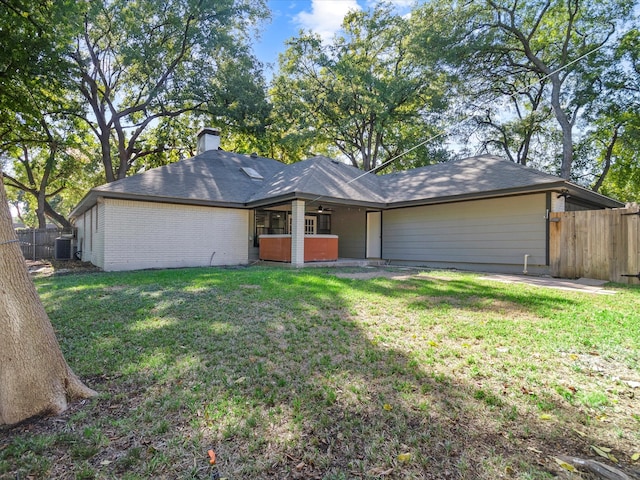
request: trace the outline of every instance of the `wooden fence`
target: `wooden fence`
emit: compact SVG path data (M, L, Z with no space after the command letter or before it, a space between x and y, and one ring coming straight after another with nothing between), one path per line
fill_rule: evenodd
M54 228L40 229L21 229L15 230L25 259L30 260L53 259L55 256L55 239L63 235L71 233L63 230Z
M554 277L577 278L581 277L608 280L614 282L634 284L640 283L638 276L640 272L640 218L638 205L632 205L627 208L603 210L550 213L550 265L551 273Z

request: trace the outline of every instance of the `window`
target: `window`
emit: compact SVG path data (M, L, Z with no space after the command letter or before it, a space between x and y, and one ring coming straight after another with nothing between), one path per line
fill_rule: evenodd
M317 234L317 217L315 216L306 215L304 218L304 235L313 235ZM292 233L292 215L289 215L289 233L293 234Z
M331 214L320 214L317 216L318 220L317 234L331 234Z
M317 217L313 216L305 216L305 235L313 235L317 233Z
M256 210L255 213L255 225L254 246L259 247L259 236L267 234L285 234L285 219L286 213L278 211Z

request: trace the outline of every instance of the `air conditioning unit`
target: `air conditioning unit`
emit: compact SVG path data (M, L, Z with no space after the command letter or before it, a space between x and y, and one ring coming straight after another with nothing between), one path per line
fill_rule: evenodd
M73 238L70 236L62 236L55 239L55 245L54 258L57 260L70 260L72 257L72 244Z

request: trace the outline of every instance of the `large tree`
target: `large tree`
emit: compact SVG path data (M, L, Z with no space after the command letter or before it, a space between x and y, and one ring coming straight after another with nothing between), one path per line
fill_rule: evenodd
M71 225L66 216L79 199L78 192L82 190L82 195L95 184L96 175L91 175L87 168L92 162L95 146L84 125L70 117L58 114L48 114L44 105L41 110L35 109L33 114L23 113L5 125L12 127L0 140L0 152L4 154L4 159L11 172L7 169L4 174L4 183L16 193L22 192L27 195L19 195L28 208L35 213L37 228L46 228L47 218L64 228L70 229Z
M3 332L0 336L0 424L14 424L37 414L58 413L66 408L70 400L92 396L96 393L85 386L72 372L63 357L50 322L28 273L12 224L4 184L0 181L0 328ZM28 3L18 0L0 0L0 40L4 48L0 49L0 121L3 127L0 137L4 138L12 130L4 127L17 115L35 113L25 101L25 92L38 92L44 96L47 91L55 91L60 80L54 72L60 46L64 45L65 31L62 18L75 7L75 2L53 2L45 1ZM0 176L2 176L2 166L0 162Z
M35 286L29 276L13 226L4 187L0 182L0 327L3 333L0 337L0 424L13 424L38 414L56 414L64 411L71 400L91 397L96 393L84 385L70 369L62 354L49 318L38 296Z
M0 138L8 131L7 120L12 120L16 114L36 114L38 105L31 102L34 96L46 98L54 104L62 85L68 77L68 65L64 58L73 37L74 29L69 20L75 17L81 7L75 0L58 0L54 2L47 0L0 0L0 70Z
M615 65L609 72L602 85L603 94L587 113L591 121L582 144L591 156L596 168L593 178L592 189L614 196L624 201L637 201L640 196L640 28L635 28L626 33L618 43L615 54Z
M536 117L524 116L519 123L524 128L528 123L535 129L544 127L546 119L543 108L551 108L557 127L562 132L560 176L567 179L571 178L576 143L575 131L584 109L601 94L598 88L610 59L605 45L618 34L621 24L629 15L634 4L633 0L609 0L598 2L579 0L537 0L525 2L514 0L476 0L466 9L473 15L460 17L468 19L469 43L475 47L475 53L466 59L474 64L472 71L479 72L479 66L496 87L497 97L508 95L528 109L531 114L542 113ZM512 93L500 92L500 86L511 82L520 86ZM493 128L501 123L493 121L488 124ZM541 88L542 95L539 99L536 90ZM502 116L512 121L513 116Z
M55 2L46 1L0 0L0 44L6 48L0 48L0 154L3 158L6 168L2 179L6 185L27 194L23 196L17 191L12 192L28 203L22 206L35 212L39 226L44 228L46 216L65 227L71 226L58 208L61 201L60 192L75 180L70 179L76 163L68 147L70 139L77 136L62 118L79 108L70 86L70 64L65 56L70 52L75 31L73 20L84 10L78 2L63 0Z
M397 156L431 135L436 129L437 121L433 114L443 110L446 104L443 87L444 73L421 61L413 47L411 26L408 20L396 14L389 5L381 5L370 11L349 13L343 23L343 33L327 44L314 34L304 33L288 42L288 48L280 58L280 71L274 82L271 92L275 115L286 138L292 136L298 139L294 144L307 145L315 150L330 147L360 169L369 170L377 168L386 160ZM415 151L404 159L411 158L414 164L432 159L423 148L419 153ZM428 147L439 147L439 142L429 142ZM434 18L430 26L435 27L439 22Z
M139 141L144 132L159 121L178 117L186 112L210 112L223 123L250 124L254 111L264 107L264 92L258 85L262 77L259 64L250 56L245 35L255 22L267 14L263 0L169 0L165 2L115 0L89 2L78 31L76 49L70 54L75 66L76 87L90 108L83 117L99 141L107 182L124 178L139 158L165 150L165 145L157 145L153 148L141 148ZM243 95L250 97L243 102Z

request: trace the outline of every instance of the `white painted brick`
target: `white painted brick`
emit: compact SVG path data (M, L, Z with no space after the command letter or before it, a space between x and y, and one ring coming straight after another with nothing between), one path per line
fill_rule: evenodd
M219 265L235 265L248 263L248 240L247 236L249 216L248 210L157 203L110 199L104 199L104 212L100 212L104 222L99 225L98 237L103 239L104 262L102 268L107 271L115 271L157 268L170 268Z

